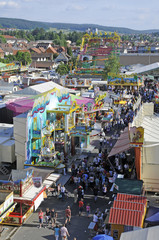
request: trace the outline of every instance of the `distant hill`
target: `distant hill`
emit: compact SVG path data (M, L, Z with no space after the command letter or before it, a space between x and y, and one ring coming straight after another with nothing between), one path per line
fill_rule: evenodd
M45 22L31 21L22 19L8 18L0 18L0 25L5 28L15 28L20 29L31 30L37 28L37 27L40 28L48 29L53 28L64 30L75 31L86 31L86 29L91 28L93 29L98 28L98 30L105 31L115 32L129 34L139 34L146 33L159 32L159 30L155 29L149 30L142 30L144 31L129 29L130 28L115 27L105 26L93 24L81 24L61 23L51 23Z

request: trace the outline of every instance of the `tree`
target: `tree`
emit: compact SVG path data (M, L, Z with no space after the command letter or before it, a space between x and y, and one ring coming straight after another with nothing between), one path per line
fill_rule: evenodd
M61 64L57 67L56 72L62 76L63 75L64 75L68 74L69 70L69 66L63 63L59 63Z
M72 57L73 54L72 51L71 47L67 47L67 54Z
M5 38L1 35L0 36L0 42L2 43L6 43L7 42Z
M26 65L30 64L32 60L31 59L31 54L28 52L22 52L18 51L16 54L16 61L20 61L19 62L23 64L21 65Z
M108 59L105 64L104 73L105 77L107 78L109 73L111 73L118 74L120 70L120 65L118 56L117 56L112 53L111 53L109 57L108 58Z
M82 41L83 40L79 39L76 41L76 45L79 46L81 45Z

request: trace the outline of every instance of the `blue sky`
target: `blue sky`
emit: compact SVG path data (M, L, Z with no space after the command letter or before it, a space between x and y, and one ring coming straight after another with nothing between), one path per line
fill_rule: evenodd
M129 28L142 30L147 29L159 29L159 1L157 0L116 0L0 0L0 17L19 18L30 20L49 22L79 23L87 23L98 24L106 26L125 27Z

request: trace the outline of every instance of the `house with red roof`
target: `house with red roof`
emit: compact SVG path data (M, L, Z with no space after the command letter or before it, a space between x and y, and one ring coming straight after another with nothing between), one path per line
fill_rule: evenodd
M14 36L7 35L3 35L3 37L7 40L5 41L9 44L14 44L17 40L18 39Z
M51 46L47 48L46 53L58 54L56 53L58 52L54 49L56 48L54 48Z
M29 49L31 53L34 53L41 54L41 50L38 48L34 47Z
M109 224L111 224L111 233L112 237L116 240L120 239L120 236L122 232L130 231L135 229L138 228L143 228L143 224L146 212L147 205L147 201L146 197L142 196L126 194L118 193L116 199L115 201L114 199L113 207L111 207L109 217Z

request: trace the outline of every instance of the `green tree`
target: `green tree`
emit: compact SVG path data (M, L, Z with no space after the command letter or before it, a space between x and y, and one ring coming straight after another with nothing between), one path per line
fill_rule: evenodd
M24 52L23 55L23 59L22 64L27 65L28 65L32 62L31 55L29 52Z
M67 47L67 54L72 57L73 54L72 51L71 47Z
M108 59L105 64L104 73L105 77L107 78L109 73L118 74L120 70L120 68L119 57L115 55L112 53L111 53L109 57L108 58Z
M19 62L23 64L21 65L26 65L30 64L32 60L31 59L31 54L28 52L22 52L18 51L16 54L16 61L20 61Z
M64 75L68 74L69 70L69 65L67 65L63 63L62 63L57 67L56 72L62 76L63 75Z
M76 41L76 45L79 46L80 46L82 42L81 39L79 39Z
M0 35L0 42L2 43L6 43L6 39L2 36L4 35Z

